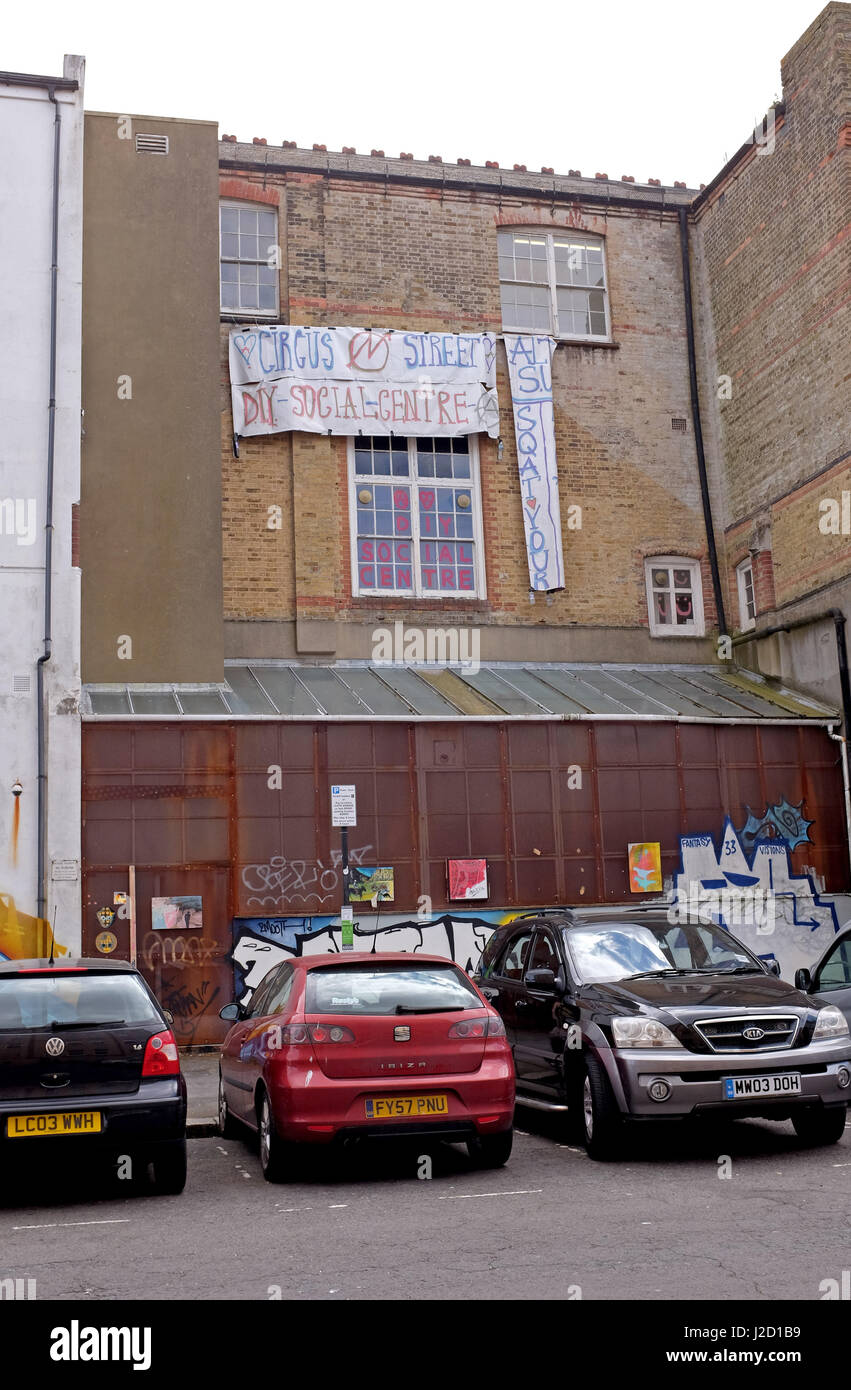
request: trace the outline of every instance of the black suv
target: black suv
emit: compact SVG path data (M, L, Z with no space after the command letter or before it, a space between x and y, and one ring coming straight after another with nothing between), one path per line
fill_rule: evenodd
M124 1154L145 1167L152 1162L155 1190L164 1193L180 1193L186 1182L186 1086L170 1021L138 971L127 962L64 958L56 963L46 960L17 960L0 963L0 1174L16 1153L24 1162L31 1153L91 1156L92 1149L115 1159Z
M519 1104L573 1115L592 1159L615 1158L623 1146L625 1121L716 1113L791 1120L800 1139L813 1145L835 1142L842 1136L851 1092L851 1040L844 1014L782 981L729 932L709 921L681 924L664 907L559 909L517 918L493 932L473 979L503 1019L514 1053Z

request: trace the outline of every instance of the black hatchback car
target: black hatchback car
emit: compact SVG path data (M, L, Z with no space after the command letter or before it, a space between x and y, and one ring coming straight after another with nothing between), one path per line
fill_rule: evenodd
M725 929L708 921L680 924L665 909L561 909L514 919L493 932L473 978L503 1019L514 1054L518 1103L574 1116L591 1158L608 1159L622 1151L627 1121L718 1114L792 1120L797 1135L808 1144L835 1143L843 1134L851 1091L851 1038L847 1021L837 1006L816 1000L782 980Z
M17 960L0 963L0 1173L15 1156L64 1150L69 1157L97 1152L111 1157L130 1156L132 1166L153 1164L153 1188L165 1194L182 1192L186 1178L186 1087L170 1022L139 972L129 962L83 959Z

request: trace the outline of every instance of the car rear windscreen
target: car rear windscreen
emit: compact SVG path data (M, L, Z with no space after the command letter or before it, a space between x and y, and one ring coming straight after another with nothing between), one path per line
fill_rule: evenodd
M162 1025L162 1021L139 978L129 974L50 974L46 972L28 976L0 976L0 1030L96 1025L113 1023Z
M464 973L454 965L396 965L389 966L343 966L310 970L308 974L305 1003L305 1013L361 1014L382 1015L462 1010L485 1007Z

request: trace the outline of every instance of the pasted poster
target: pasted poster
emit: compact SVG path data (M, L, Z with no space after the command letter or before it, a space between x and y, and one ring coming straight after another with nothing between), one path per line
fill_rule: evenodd
M450 900L465 900L486 899L488 895L487 859L454 859L447 861L448 893Z
M554 427L551 366L556 341L548 336L504 334L509 369L530 583L531 590L548 592L564 588L564 568Z
M232 331L228 342L234 430L239 437L293 430L341 435L414 435L424 437L448 437L482 432L498 437L499 419L495 369L495 336L488 334L408 333L403 331L273 325Z
M629 885L631 893L661 892L663 887L660 845L657 841L628 844Z
M394 871L392 867L383 867L373 868L358 866L350 867L348 897L350 902L371 902L374 898L379 902L392 902L394 898Z
M202 928L202 896L191 895L166 898L151 898L152 930L182 931L193 928Z

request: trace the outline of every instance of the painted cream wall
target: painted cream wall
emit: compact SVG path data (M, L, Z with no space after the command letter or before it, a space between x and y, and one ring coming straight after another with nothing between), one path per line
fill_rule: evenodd
M0 954L14 942L14 914L37 914L37 739L36 662L43 650L43 622L48 422L54 109L45 86L0 85L0 143L15 158L6 158L0 178L0 311L4 330L0 337L0 782ZM83 91L84 59L66 55L63 77L78 80L79 90L56 92L61 116L55 464L54 493L52 657L45 667L45 705L47 792L46 885L48 917L56 910L56 938L73 952L80 943L80 573L72 564L72 506L79 500L81 335ZM6 499L25 506L20 520L32 522L32 531L16 536ZM75 877L52 879L52 866L56 860L73 861ZM22 783L16 853L12 785L16 778Z

